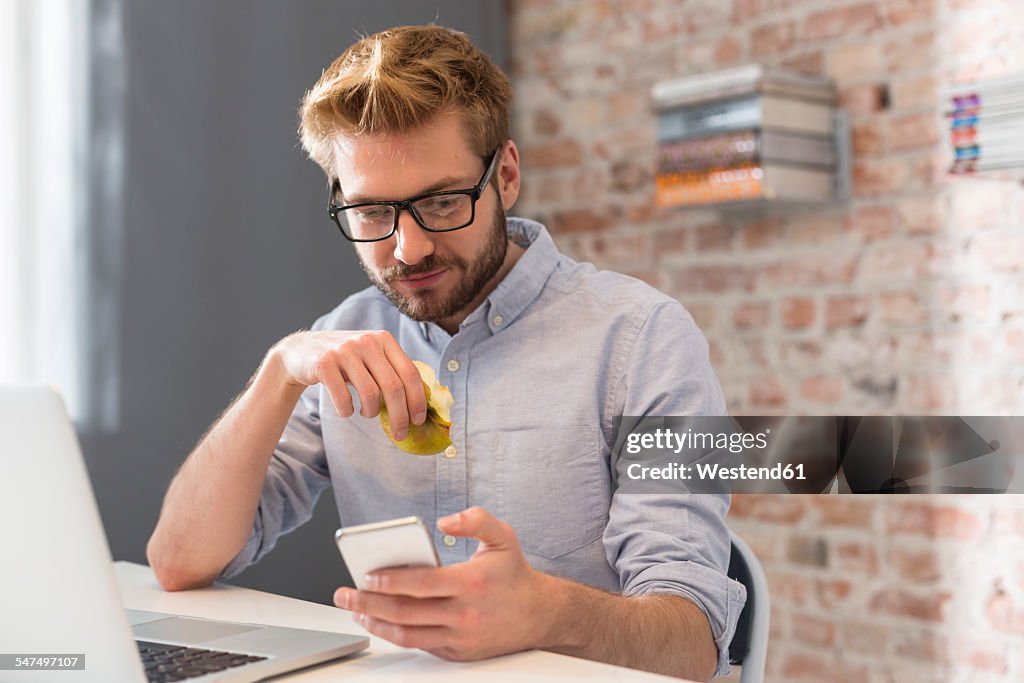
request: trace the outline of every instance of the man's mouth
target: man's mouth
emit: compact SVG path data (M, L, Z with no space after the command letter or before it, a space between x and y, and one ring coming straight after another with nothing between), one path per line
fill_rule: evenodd
M397 278L394 281L412 289L417 289L435 285L447 271L447 267L436 270L425 273L412 274Z

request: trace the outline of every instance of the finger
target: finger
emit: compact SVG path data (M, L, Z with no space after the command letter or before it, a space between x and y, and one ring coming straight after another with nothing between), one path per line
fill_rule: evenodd
M343 358L341 368L346 380L352 384L360 400L360 414L365 417L373 417L379 414L381 397L380 389L366 368L363 359L357 354L346 354Z
M397 342L392 335L387 335L383 342L383 350L387 359L404 385L404 396L412 423L419 425L425 422L427 411L427 402L422 379L417 368Z
M381 594L410 596L417 598L441 598L458 596L463 592L465 577L465 565L458 564L445 567L409 567L377 570L365 576L367 590Z
M392 433L399 441L407 435L410 422L410 415L406 395L406 386L382 349L378 348L376 352L366 359L366 366L380 390L387 408ZM421 382L419 390L422 395L423 391Z
M438 528L445 533L459 537L466 537L478 539L484 546L494 549L513 547L518 545L517 539L511 526L491 514L481 507L475 506L455 514L440 518L437 522Z
M450 629L439 626L405 626L392 623L362 614L354 614L354 618L357 623L370 633L402 647L424 649L442 649L452 646L455 639Z
M341 417L350 417L354 412L352 399L344 378L334 359L333 355L328 355L319 364L317 370L317 379L327 389L336 410Z
M335 593L335 604L340 607L375 618L402 625L433 626L448 626L457 621L457 615L452 598L416 598L402 595L398 596L341 588Z

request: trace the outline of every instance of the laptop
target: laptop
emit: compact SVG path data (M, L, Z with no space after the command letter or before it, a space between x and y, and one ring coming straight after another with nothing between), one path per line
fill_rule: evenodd
M256 681L362 651L369 645L368 637L183 617L167 614L123 609L106 539L76 436L59 395L50 388L0 386L0 547L0 681L33 681L142 683L147 681ZM13 655L62 655L52 664L60 670L22 670L14 666Z

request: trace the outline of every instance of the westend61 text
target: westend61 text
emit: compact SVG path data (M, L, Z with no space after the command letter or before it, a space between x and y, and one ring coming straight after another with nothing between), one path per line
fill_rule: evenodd
M738 480L805 480L804 465L778 464L771 467L751 467L744 465L725 467L711 463L697 463L693 465L674 463L660 467L646 467L634 462L627 469L627 476L634 480L678 480L683 481L696 479L725 481Z

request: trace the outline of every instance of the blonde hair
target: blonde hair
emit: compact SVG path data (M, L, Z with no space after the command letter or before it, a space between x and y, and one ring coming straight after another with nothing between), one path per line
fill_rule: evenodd
M337 133L356 134L383 134L399 132L427 124L444 114L455 113L461 116L474 152L485 158L509 137L509 106L513 92L508 78L464 33L434 25L396 27L361 39L336 59L304 97L301 105L299 133L304 150L329 176L333 176L334 148L332 139Z

